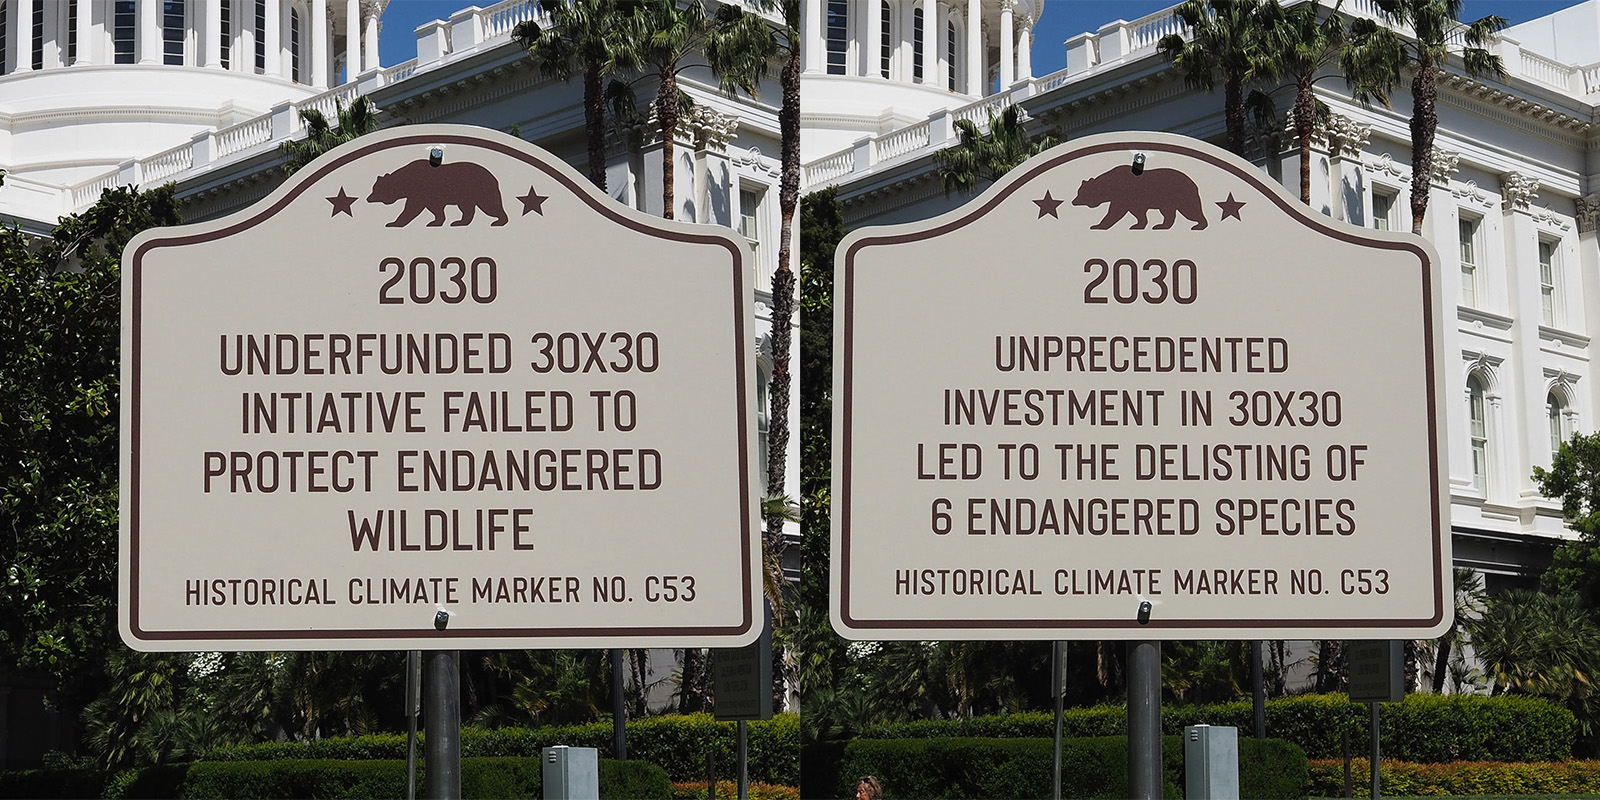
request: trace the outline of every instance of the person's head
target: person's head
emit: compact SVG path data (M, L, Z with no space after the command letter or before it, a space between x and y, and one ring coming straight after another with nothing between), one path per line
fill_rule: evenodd
M856 800L882 800L882 790L880 782L875 777L868 775L859 779L856 792Z

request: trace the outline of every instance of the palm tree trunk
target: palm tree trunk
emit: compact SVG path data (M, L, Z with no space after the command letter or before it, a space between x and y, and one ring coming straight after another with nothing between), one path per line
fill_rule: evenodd
M792 231L799 195L800 147L799 105L800 101L801 50L798 37L791 36L786 61L781 71L782 104L779 110L781 165L779 197L780 219L778 261L772 284L772 368L768 395L770 404L767 479L768 493L782 492L786 484L787 453L790 434L788 421L790 404L792 323L795 307L795 273L792 267L793 250ZM777 514L766 518L765 544L779 565L786 546L783 535L784 519ZM781 698L784 690L781 670L773 669L774 697ZM774 667L782 663L781 652L774 648ZM791 35L800 27L796 19L789 27Z
M600 64L588 61L584 66L583 82L585 127L587 139L587 155L589 178L593 184L603 191L607 190L604 144L604 99Z
M1299 164L1301 195L1302 202L1309 206L1311 202L1311 139L1314 132L1314 123L1315 109L1311 75L1298 76L1294 112L1294 120L1296 135L1299 145Z
M1441 694L1443 690L1445 679L1449 669L1449 658L1451 650L1451 641L1449 637L1440 637L1438 645L1432 679L1432 691L1436 694Z
M1224 85L1225 121L1229 150L1241 156L1245 153L1245 131L1246 113L1243 97L1243 81L1239 76L1229 75Z
M1412 188L1410 202L1412 214L1412 233L1421 235L1431 187L1434 142L1437 125L1437 108L1436 66L1428 61L1423 61L1418 68L1412 84L1412 93L1414 106L1410 124L1412 136Z
M674 219L674 191L675 169L674 140L679 114L678 94L674 65L667 64L660 67L660 81L656 103L658 120L662 136L663 178L663 219Z

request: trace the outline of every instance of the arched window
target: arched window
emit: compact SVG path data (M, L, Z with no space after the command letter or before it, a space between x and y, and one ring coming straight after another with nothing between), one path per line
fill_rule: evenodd
M827 62L826 70L829 75L846 75L848 40L848 0L827 0L825 27Z
M1485 398L1486 392L1485 383L1480 375L1474 374L1468 377L1469 429L1473 484L1480 495L1486 495L1488 480L1489 431Z
M113 10L113 63L118 64L132 64L136 62L135 48L136 14L134 0L115 0Z
M1576 430L1576 415L1569 400L1569 393L1564 386L1558 385L1553 387L1547 396L1547 414L1551 443L1552 456L1558 452L1562 444L1572 437Z
M924 80L924 30L925 26L924 9L919 6L913 9L912 20L912 75L914 82L921 84Z
M893 46L894 32L891 6L888 0L882 0L881 5L880 36L880 50L879 69L882 77L888 79L891 75L891 61Z
M948 91L954 92L958 90L957 55L957 48L958 38L956 25L954 21L950 21L947 25L946 35L947 43L946 51L948 55L947 79L948 85Z
M168 65L184 65L185 28L186 16L185 10L186 0L164 0L162 7L162 29L163 51L162 63Z
M304 83L302 72L302 51L301 12L298 7L290 7L289 33L291 80L296 83Z

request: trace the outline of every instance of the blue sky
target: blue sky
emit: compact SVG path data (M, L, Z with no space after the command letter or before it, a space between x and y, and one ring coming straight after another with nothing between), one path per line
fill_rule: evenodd
M1065 39L1082 32L1091 31L1115 19L1134 20L1174 5L1178 0L1045 0L1045 9L1036 32L1033 59L1035 75L1046 75L1065 66ZM380 41L382 63L387 67L415 57L414 29L432 19L447 19L455 10L476 4L487 8L494 0L417 0L391 0L382 19L383 25ZM1472 20L1488 14L1499 14L1515 24L1576 4L1581 0L1465 0L1463 20Z

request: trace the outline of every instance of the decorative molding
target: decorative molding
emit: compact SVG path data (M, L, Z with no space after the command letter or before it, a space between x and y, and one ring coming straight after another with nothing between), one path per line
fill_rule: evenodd
M1462 374L1464 380L1468 378L1475 373L1480 373L1486 378L1485 394L1498 397L1498 387L1500 382L1497 373L1499 366L1504 363L1504 359L1490 354L1481 350L1463 350L1464 369Z
M1563 232L1571 230L1572 225L1565 216L1553 211L1547 203L1546 205L1531 210L1531 216L1535 222Z
M1503 88L1491 85L1465 75L1451 73L1438 76L1440 85L1481 103L1509 111L1524 119L1573 133L1582 133L1591 130L1595 124L1590 120L1578 118L1509 92Z
M684 121L693 136L701 146L716 152L726 152L729 143L740 124L740 118L733 115L723 114L705 105L696 105Z
M756 147L751 147L747 150L739 151L732 155L730 160L737 167L743 167L759 173L775 177L779 175L781 165L776 160L768 158Z
M1384 174L1401 183L1409 183L1411 178L1411 171L1406 165L1395 161L1390 154L1384 153L1372 159L1363 161L1363 166L1370 171Z
M1435 148L1432 158L1431 169L1431 180L1434 185L1441 188L1448 188L1452 176L1458 172L1461 155L1459 152Z
M1492 208L1493 202L1489 194L1476 184L1476 180L1469 180L1450 188L1451 195L1459 201L1466 203L1472 203L1485 208ZM1446 188L1446 184L1437 184L1442 188Z
M1541 184L1537 178L1520 172L1512 171L1500 175L1501 183L1502 209L1507 210L1530 210L1531 201L1540 192Z
M1313 141L1321 146L1334 156L1360 156L1365 147L1369 144L1372 128L1371 124L1361 123L1341 114L1330 114L1326 120L1317 120L1313 132Z
M1600 225L1600 193L1579 197L1576 201L1576 221L1580 233L1595 232Z

